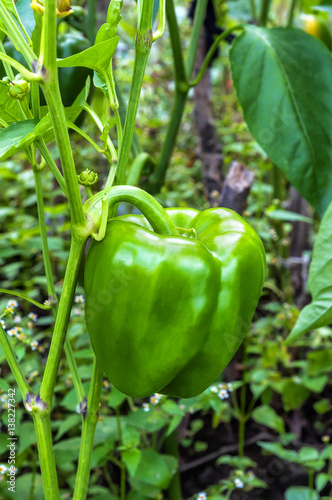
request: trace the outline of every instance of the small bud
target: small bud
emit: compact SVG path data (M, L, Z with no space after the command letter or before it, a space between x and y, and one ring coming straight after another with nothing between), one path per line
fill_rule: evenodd
M80 184L87 187L87 186L91 186L95 184L98 180L98 174L92 170L86 169L86 170L82 172L77 176L79 184Z
M62 18L67 16L74 12L70 5L70 0L57 0L57 16L58 18ZM40 15L44 15L44 0L32 0L30 5L32 9L35 12Z
M15 99L22 100L26 97L30 90L30 83L25 80L18 73L18 76L17 74L12 82L8 77L5 77L2 81L8 85L8 93L7 95Z

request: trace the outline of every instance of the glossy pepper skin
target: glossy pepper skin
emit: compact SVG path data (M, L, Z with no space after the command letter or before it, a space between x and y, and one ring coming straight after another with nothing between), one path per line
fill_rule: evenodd
M192 209L175 209L166 210L183 236L165 236L154 233L148 221L141 215L123 216L109 221L105 239L100 242L92 241L88 252L85 271L86 319L91 342L98 360L109 379L119 390L132 397L146 397L156 392L183 398L192 397L202 392L217 378L233 357L247 332L260 296L265 276L265 252L261 241L256 233L239 215L228 209L214 208L202 212Z

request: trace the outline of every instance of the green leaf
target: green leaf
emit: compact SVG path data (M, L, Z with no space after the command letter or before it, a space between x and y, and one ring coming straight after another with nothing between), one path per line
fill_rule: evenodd
M29 36L31 37L36 24L33 11L30 6L31 2L31 0L17 0L16 5L17 12Z
M26 449L31 447L32 444L36 443L36 436L34 428L34 424L31 422L23 422L20 427L19 447L19 451L20 453Z
M64 59L60 59L56 62L58 67L75 67L80 66L89 68L101 73L103 73L106 71L116 49L119 37L115 37L98 44L91 47L77 54L71 56Z
M309 488L303 487L291 487L286 490L285 495L285 500L318 500L318 493L313 490Z
M134 476L141 458L141 452L139 449L133 448L134 449L124 451L122 454L122 458L131 476Z
M275 220L290 221L296 221L308 223L312 223L312 220L309 218L297 213L285 210L277 209L273 210L268 210L266 211L266 215L271 219Z
M258 445L267 451L286 461L297 463L298 461L298 454L294 451L283 448L281 444L277 442L269 443L262 442L258 442Z
M317 449L316 448L308 447L304 447L299 450L299 463L303 463L304 464L309 460L317 460L319 457L319 453Z
M38 120L33 119L31 120L26 120L15 123L4 129L0 130L0 160L2 161L6 159L12 155L16 152L26 148L35 140L35 136L34 132L35 128L38 123Z
M322 451L320 455L320 458L324 460L331 460L332 458L332 445L327 445Z
M331 480L331 476L329 474L325 473L321 473L317 475L315 480L316 488L318 492L322 491L329 481Z
M327 12L331 17L332 15L332 1L330 0L324 0L318 5L316 5L312 7L312 10L314 11L323 12Z
M285 433L285 428L283 419L278 415L272 407L263 405L257 408L253 411L252 416L255 421L270 428L275 430L280 433Z
M325 387L328 381L328 376L326 375L320 375L322 376L311 378L306 376L302 378L302 383L304 387L305 387L312 392L319 393L321 393Z
M314 246L312 260L309 271L308 288L312 295L312 302L301 311L296 323L294 327L286 341L286 345L291 343L304 334L313 329L329 325L332 321L332 254L331 250L332 234L332 204L331 202L322 220Z
M55 437L55 441L59 440L64 434L74 427L77 429L80 425L82 419L80 415L76 414L71 414L73 415L66 415L66 419L64 420L56 421L56 424L58 428L57 433Z
M300 193L305 198L323 215L332 197L332 150L331 146L332 136L332 67L331 54L321 41L296 28L279 28L267 29L247 25L241 35L234 41L230 54L233 80L239 101L243 109L245 119L254 138Z
M168 486L172 476L176 472L177 466L177 460L173 457L159 454L151 449L146 449L141 451L141 459L138 465L135 473L133 477L148 484L165 490Z
M315 410L318 414L324 414L331 410L332 407L328 398L323 398L313 404L313 406Z
M281 393L284 406L285 406L286 411L299 408L304 401L306 400L309 395L309 391L304 387L302 385L295 382L291 380L286 380L288 381L284 384L282 393Z
M310 352L309 352L307 356L308 365L307 370L309 376L313 376L317 375L331 371L332 363L332 352L328 349L322 349Z
M111 386L111 390L108 402L109 406L115 409L122 404L122 402L126 399L126 395L121 392L116 388L113 386Z

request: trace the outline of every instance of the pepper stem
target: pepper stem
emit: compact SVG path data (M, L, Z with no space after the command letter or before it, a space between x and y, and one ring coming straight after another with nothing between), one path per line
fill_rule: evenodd
M85 214L92 220L92 232L98 231L102 220L102 200L105 195L107 196L109 209L113 206L120 202L127 202L132 204L140 210L149 222L156 233L168 235L178 235L178 231L170 217L161 205L148 193L136 187L130 186L113 186L113 187L105 189L88 199L84 205Z

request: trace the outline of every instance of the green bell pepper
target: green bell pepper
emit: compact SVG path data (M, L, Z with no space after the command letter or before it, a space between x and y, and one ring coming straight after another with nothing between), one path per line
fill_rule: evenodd
M166 210L180 232L179 236L160 235L155 232L143 215L125 215L109 221L105 238L100 242L92 241L87 255L85 271L86 315L87 326L93 348L98 360L112 384L125 394L134 397L147 397L156 392L172 396L187 398L197 395L213 383L234 356L248 330L263 287L266 263L263 245L255 231L237 214L229 209L214 208L201 212L194 209L174 209Z

